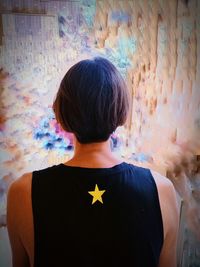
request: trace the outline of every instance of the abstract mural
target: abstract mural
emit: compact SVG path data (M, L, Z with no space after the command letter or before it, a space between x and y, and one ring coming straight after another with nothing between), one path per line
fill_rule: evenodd
M115 64L125 79L132 97L131 112L126 125L117 129L110 139L112 149L118 156L137 165L149 167L168 177L174 183L180 203L180 214L181 218L178 255L179 266L200 266L200 233L198 229L200 224L200 35L200 0L194 0L76 0L72 1L64 0L1 0L0 5L0 157L0 267L10 267L10 253L6 230L6 196L9 184L25 172L43 168L65 161L71 157L73 152L73 143L71 134L62 131L55 118L52 108L52 104L62 78L70 66L82 59L89 58L99 55L107 58Z

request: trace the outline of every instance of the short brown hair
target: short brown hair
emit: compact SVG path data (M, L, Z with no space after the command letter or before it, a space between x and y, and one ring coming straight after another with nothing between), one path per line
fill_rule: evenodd
M124 124L127 118L129 107L129 97L126 85L120 73L112 63L106 59L101 57L97 57L91 60L83 60L77 63L70 68L62 80L60 86L53 104L53 108L56 119L61 125L64 130L74 133L80 143L89 143L106 141L112 132L119 126Z

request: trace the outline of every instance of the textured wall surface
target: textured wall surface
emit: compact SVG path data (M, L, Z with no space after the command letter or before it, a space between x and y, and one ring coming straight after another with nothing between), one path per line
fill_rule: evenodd
M200 0L194 0L93 0L67 1L27 0L1 0L0 5L0 144L1 151L0 158L0 227L0 266L10 267L10 252L5 225L6 219L6 195L9 184L25 172L49 166L65 160L71 156L73 151L72 138L70 134L62 132L55 120L51 107L55 95L62 77L69 67L79 60L99 55L106 57L116 65L126 80L132 97L131 113L125 127L118 128L111 140L113 149L118 155L135 164L152 168L171 179L175 186L181 202L180 214L181 218L179 241L179 266L200 266L200 137Z

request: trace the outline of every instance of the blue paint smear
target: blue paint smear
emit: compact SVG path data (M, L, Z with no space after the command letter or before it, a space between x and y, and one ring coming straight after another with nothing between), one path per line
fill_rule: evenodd
M131 159L132 159L138 162L149 162L153 159L152 158L150 155L146 154L145 154L141 152L142 153L134 154L136 153L132 153Z
M133 37L130 38L126 37L127 38L123 37L125 38L120 38L118 42L118 49L117 49L119 54L123 57L127 57L129 53L130 54L134 54L136 50L136 39Z
M60 15L59 17L58 15L58 20L59 24L65 25L66 21L64 17L65 16Z
M69 151L73 150L73 146L67 138L64 138L57 133L55 128L52 128L50 125L50 120L51 122L54 118L55 120L54 115L50 108L47 113L47 117L42 118L37 128L34 129L33 134L33 138L37 140L41 143L42 148L43 148L46 150L57 150L62 153L63 151L63 153L68 150Z
M84 0L80 1L82 5L82 7L81 8L83 17L88 27L93 27L94 25L94 19L96 11L96 0Z
M128 23L131 19L131 15L126 12L122 11L113 11L111 14L111 19L114 21L121 22L119 23L124 22Z

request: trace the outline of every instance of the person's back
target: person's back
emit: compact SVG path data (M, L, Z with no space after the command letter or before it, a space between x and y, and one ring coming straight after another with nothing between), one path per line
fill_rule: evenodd
M158 174L148 169L121 162L111 153L109 137L118 126L124 124L127 118L129 102L126 87L121 77L113 65L106 59L98 59L82 61L73 66L67 73L63 79L53 106L56 118L64 130L72 132L74 136L74 157L65 164L54 165L52 167L26 174L12 184L8 194L8 228L13 254L13 266L18 267L30 266L34 267L65 266L81 266L85 267L96 266L122 266L145 267L157 266L164 267L176 267L176 247L178 223L178 216L175 192L172 183Z
M35 267L50 266L67 266L70 262L70 266L85 266L89 267L108 266L144 266L153 267L158 265L159 258L163 242L163 227L158 195L156 185L150 171L147 169L128 164L124 162L111 168L90 168L70 167L63 164L39 171L33 172L32 193L35 240Z

